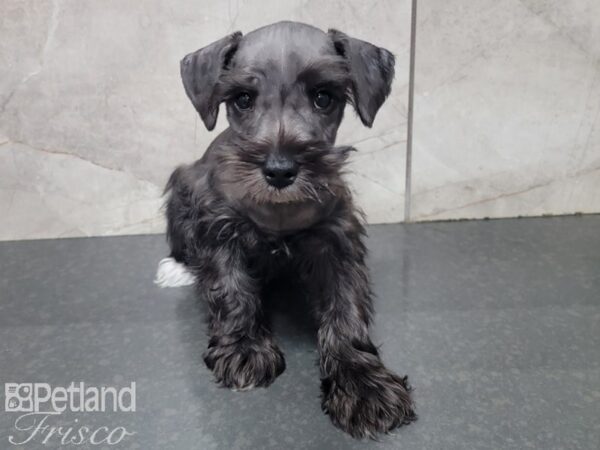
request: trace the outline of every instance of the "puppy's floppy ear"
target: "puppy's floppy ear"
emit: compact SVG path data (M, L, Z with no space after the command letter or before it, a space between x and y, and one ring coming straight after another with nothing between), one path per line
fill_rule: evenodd
M371 128L377 112L391 91L391 83L394 77L394 67L395 59L392 53L385 49L377 47L367 42L350 37L338 30L330 29L328 33L334 44L336 51L348 61L352 83L351 90L351 100L364 125Z
M181 76L186 93L209 131L215 127L220 102L221 102L216 89L219 77L230 61L237 48L242 37L242 32L235 32L205 47L187 55L181 60L180 65Z

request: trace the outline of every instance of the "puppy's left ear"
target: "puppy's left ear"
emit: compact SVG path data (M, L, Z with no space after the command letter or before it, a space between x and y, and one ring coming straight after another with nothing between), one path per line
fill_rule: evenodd
M377 47L365 41L353 38L337 30L330 29L328 33L334 44L336 51L348 61L352 83L351 90L351 100L364 126L371 127L378 111L391 91L391 84L394 77L394 69L395 59L392 53L385 49Z
M236 51L242 36L242 32L235 32L207 46L185 56L181 61L180 66L181 76L186 93L209 131L215 127L219 106L221 100L218 95L217 88L219 77L230 61Z

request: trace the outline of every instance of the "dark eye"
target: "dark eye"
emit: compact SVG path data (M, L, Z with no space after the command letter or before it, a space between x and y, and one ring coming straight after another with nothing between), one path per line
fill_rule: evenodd
M241 110L250 110L253 105L253 100L252 96L248 93L246 92L242 92L244 93L240 93L235 99L234 102L238 109Z
M322 91L317 91L314 97L314 105L319 109L324 109L328 108L331 104L333 99L331 94L326 91L320 90Z

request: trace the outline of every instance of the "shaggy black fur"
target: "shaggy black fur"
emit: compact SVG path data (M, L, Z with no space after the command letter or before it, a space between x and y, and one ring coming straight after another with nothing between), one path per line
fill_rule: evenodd
M238 390L270 385L285 368L284 355L274 342L263 315L260 293L264 284L283 271L305 287L308 300L313 303L318 327L319 360L322 377L322 406L335 425L357 438L386 432L415 419L407 381L385 368L367 332L372 314L372 296L365 259L363 218L356 208L341 174L350 149L333 145L346 102L352 103L365 124L370 125L389 91L393 73L393 56L387 51L332 30L329 35L307 25L285 22L261 29L243 37L238 32L183 58L182 75L187 93L209 129L213 126L220 101L226 102L230 127L218 136L201 159L190 166L181 166L171 176L167 186L168 237L175 260L185 263L196 276L199 289L208 300L210 340L203 358L220 385ZM280 190L268 184L261 170L269 154L293 160L300 169L292 185ZM333 99L327 109L314 107L315 92L325 92ZM240 92L252 95L252 109L239 108L235 102Z

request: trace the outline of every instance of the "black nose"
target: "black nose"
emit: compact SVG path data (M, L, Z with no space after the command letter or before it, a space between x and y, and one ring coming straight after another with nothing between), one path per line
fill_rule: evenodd
M266 181L272 186L281 189L292 184L296 178L298 171L298 165L292 159L277 155L272 155L267 158L262 170Z

